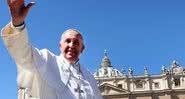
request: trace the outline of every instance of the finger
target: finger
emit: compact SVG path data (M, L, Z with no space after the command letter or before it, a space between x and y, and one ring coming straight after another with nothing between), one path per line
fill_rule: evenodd
M7 0L7 2L9 6L9 7L18 8L23 8L24 6L24 0Z
M27 14L31 7L37 3L34 2L32 2L28 4L25 8L24 14Z
M10 5L11 1L12 0L7 0L8 5Z
M24 0L7 0L7 3L10 4L16 2L20 2L24 3Z
M16 0L7 0L7 3L10 4L14 2Z
M36 4L35 2L33 2L29 3L26 7L26 10L29 11L29 10L32 6Z

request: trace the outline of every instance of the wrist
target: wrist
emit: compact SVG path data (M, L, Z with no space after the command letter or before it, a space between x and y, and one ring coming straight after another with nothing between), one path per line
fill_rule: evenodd
M24 20L20 19L19 19L12 17L11 20L12 22L11 23L14 27L18 27L24 25Z
M12 24L14 27L19 27L25 24L24 22L17 24L16 25L13 21Z
M25 27L25 23L23 21L23 23L18 25L14 25L13 21L12 23L11 21L11 28L18 30L23 30Z

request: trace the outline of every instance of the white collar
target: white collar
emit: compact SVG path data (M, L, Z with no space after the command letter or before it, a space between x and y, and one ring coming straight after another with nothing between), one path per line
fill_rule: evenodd
M69 63L67 60L66 58L65 60L65 58L61 53L60 56L59 56L61 60L64 64L75 66L79 65L79 60L77 60L77 61L73 63Z

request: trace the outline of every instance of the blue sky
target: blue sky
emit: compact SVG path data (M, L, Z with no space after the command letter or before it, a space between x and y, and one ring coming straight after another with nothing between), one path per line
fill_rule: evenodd
M112 64L115 68L120 69L124 66L128 71L128 67L132 67L135 75L143 75L143 67L148 67L149 74L161 74L161 67L163 64L167 67L171 64L173 60L177 60L184 68L185 62L185 0L174 1L176 0L54 0L35 0L36 4L30 11L27 17L26 22L29 34L30 40L34 46L40 49L44 48L48 49L56 54L60 54L59 47L60 34L67 29L74 28L82 32L85 40L86 49L80 59L81 63L87 66L91 72L94 72L99 66L105 50L106 49ZM17 99L16 70L15 63L9 55L1 39L0 41L0 80L0 95L2 99ZM6 4L6 0L0 0L0 29L9 22L11 18ZM30 2L32 0L26 0L26 2Z

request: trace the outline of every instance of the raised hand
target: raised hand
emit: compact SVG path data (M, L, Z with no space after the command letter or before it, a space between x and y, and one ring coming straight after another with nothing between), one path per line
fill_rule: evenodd
M7 0L7 4L8 3L11 14L12 20L14 26L18 26L24 23L26 17L28 12L29 12L30 8L35 4L35 2L31 2L27 5L25 6L24 0Z

